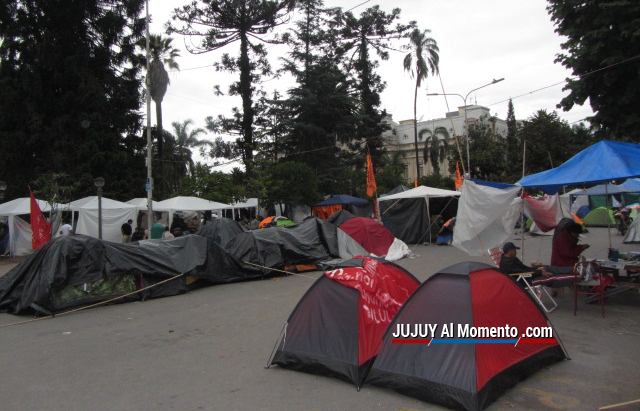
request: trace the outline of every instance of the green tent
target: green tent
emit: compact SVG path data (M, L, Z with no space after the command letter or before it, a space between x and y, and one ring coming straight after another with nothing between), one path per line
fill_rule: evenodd
M287 218L278 218L276 221L276 226L279 227L289 227L294 226L297 224L291 220Z
M605 227L609 225L615 226L614 212L611 210L604 207L599 207L594 209L585 216L583 220L588 227Z

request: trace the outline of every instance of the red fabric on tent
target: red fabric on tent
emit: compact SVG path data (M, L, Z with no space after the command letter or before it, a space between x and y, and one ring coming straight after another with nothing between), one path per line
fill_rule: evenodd
M487 269L471 273L470 278L473 318L475 327L503 327L507 324L518 329L518 336L522 335L528 327L544 327L549 326L547 320L533 301L518 285L505 275L492 269ZM555 345L519 344L515 346L507 344L476 344L476 372L477 390L481 390L492 378L504 370L539 352Z
M418 281L398 267L392 264L365 257L362 267L347 267L325 272L326 277L343 285L358 291L360 295L359 301L358 342L358 364L362 365L377 355L383 342L383 336L390 323L405 302L420 285Z
M524 205L526 214L530 216L540 230L546 232L551 230L556 227L557 224L562 216L560 210L560 205L557 194L553 196L545 196L541 198L534 198L526 194L524 196Z
M33 193L30 190L30 217L32 232L32 247L35 251L51 240L51 226L42 213Z
M348 220L338 227L350 236L364 248L365 250L378 256L385 256L389 249L395 238L389 230L375 220L363 217L356 217Z
M335 205L320 206L316 206L312 208L312 214L317 217L321 219L326 220L333 214L343 209L343 206L339 204L333 204Z

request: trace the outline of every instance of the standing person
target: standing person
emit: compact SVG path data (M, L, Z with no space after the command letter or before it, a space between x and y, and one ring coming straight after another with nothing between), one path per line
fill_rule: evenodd
M121 228L122 240L123 243L127 243L131 241L131 236L133 231L132 226L133 221L130 218L128 221L123 224L122 224Z
M150 239L162 239L165 227L163 224L157 222L152 225L152 226L150 230Z
M170 231L168 226L165 226L165 230L162 237L163 240L170 240L175 239L175 237Z
M569 219L565 223L564 218L558 225L553 237L552 247L551 266L561 268L565 270L572 269L578 261L580 254L590 246L586 244L578 244L579 240L579 236L582 232L582 226Z

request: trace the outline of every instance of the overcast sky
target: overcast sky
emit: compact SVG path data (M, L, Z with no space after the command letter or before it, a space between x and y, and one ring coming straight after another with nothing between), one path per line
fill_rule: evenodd
M402 21L416 20L419 28L429 28L440 49L440 72L446 92L463 94L496 78L506 78L503 82L487 87L473 94L468 102L488 106L493 114L505 119L507 110L507 99L513 97L516 117L523 120L541 108L551 111L566 93L562 91L562 84L531 94L529 92L564 80L571 73L554 60L563 40L554 31L544 0L528 0L524 1L502 0L481 1L469 0L411 0L371 1L352 10L356 14L377 3L385 12L399 6ZM170 73L171 82L163 103L164 128L170 129L170 122L194 119L196 126L204 127L204 117L230 113L232 107L241 105L239 97L215 96L212 87L217 84L226 92L228 86L238 75L216 72L212 67L198 68L218 61L222 53L239 54L239 44L231 44L221 51L192 56L185 48L183 37L175 35L174 45L183 51L179 61L181 71ZM382 95L382 106L397 121L412 118L413 102L413 81L403 69L402 62L405 53L392 51L389 60L380 62L378 72L387 85ZM418 97L418 118L428 119L444 117L447 108L442 96L426 96L426 93L443 92L437 78L429 78ZM173 8L186 2L150 0L151 33L164 32L164 25L171 17ZM592 114L589 104L585 104L567 112L558 111L561 117L573 123ZM269 91L277 89L283 92L295 85L290 78L272 79L266 78L263 87ZM341 7L345 10L357 5L364 0L326 0L325 6ZM283 46L269 47L271 65L277 69L280 65L278 58L288 50ZM452 110L463 104L461 98L450 96L449 105ZM394 47L401 48L403 41L398 40ZM215 135L209 134L204 138L215 139Z

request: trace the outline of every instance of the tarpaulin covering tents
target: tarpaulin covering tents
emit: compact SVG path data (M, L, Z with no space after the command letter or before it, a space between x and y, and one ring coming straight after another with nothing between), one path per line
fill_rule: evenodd
M477 256L486 255L488 249L495 247L507 241L513 233L520 214L521 206L521 199L517 197L520 188L516 186L506 189L500 189L476 184L471 181L465 181L462 188L462 194L458 206L458 210L454 232L453 245L471 255Z
M307 264L316 262L336 255L337 249L335 227L316 218L308 218L300 224L292 228L272 227L240 233L228 242L225 248L235 260L241 263L247 262L269 268L278 268L293 264ZM255 266L245 264L246 268L256 270Z
M369 204L367 200L349 195L343 194L339 194L337 195L333 195L327 199L324 200L316 205L317 206L340 205L348 205L365 206Z
M395 190L396 192L383 195L379 198L383 223L395 236L404 242L414 244L435 240L436 233L432 236L430 230L432 222L430 214L443 214L445 220L455 215L455 205L446 199L460 197L460 192L424 186L419 186L413 189ZM441 203L434 203L439 199Z
M134 221L134 229L138 211L137 207L131 204L126 203L103 197L101 198L102 218L102 236L103 240L121 243L122 239L121 228L122 224L130 219ZM69 203L68 207L71 211L78 212L78 219L75 226L75 233L98 237L99 227L98 196L89 196Z
M225 218L215 218L202 225L196 234L205 237L210 240L223 247L237 235L245 231L240 225L240 224L233 220Z
M148 202L147 198L135 198L125 202L128 204L134 205L140 211L149 209L148 208ZM152 206L154 211L159 211L155 208L157 208L158 202L154 200L152 200Z
M154 211L163 211L169 213L169 226L171 226L173 222L173 216L176 211L190 211L194 212L201 211L201 212L219 210L230 209L234 208L230 205L216 202L191 196L179 196L160 201L157 204L154 208Z
M345 262L342 266L324 273L310 288L296 306L287 321L273 358L270 363L297 370L326 375L334 375L360 386L382 343L382 337L388 325L404 303L419 286L419 281L408 272L396 265L382 260L365 257Z
M506 390L537 370L549 364L566 358L555 331L552 337L543 342L517 338L529 327L549 327L548 319L533 299L512 280L489 265L478 263L460 263L442 270L427 279L403 306L390 325L385 335L383 345L365 382L393 389L416 398L458 409L482 410ZM506 343L482 343L484 338L460 334L459 325L473 327L504 327L508 325L517 329L517 336ZM399 325L405 324L410 328L418 325L433 324L438 326L436 334L427 336L431 344L402 344L393 335ZM454 324L451 335L442 336L442 328L450 323Z
M24 219L18 216L30 214L30 197L16 199L0 204L0 217L7 217L7 223L9 230L9 253L13 256L20 256L29 254L33 252L32 243L32 233L30 224ZM36 200L40 209L43 213L47 213L51 211L50 204L42 200ZM56 204L55 207L60 209L60 205Z
M527 176L521 179L517 184L526 188L539 188L550 194L556 194L563 186L606 182L640 176L640 144L602 140L581 151L559 166L545 171Z
M171 241L145 241L129 244L120 244L99 240L88 236L73 235L60 237L48 243L2 277L0 277L0 310L21 313L28 311L56 311L73 306L104 300L118 294L162 280L181 273L188 273L206 262L206 240L198 236L184 236ZM161 286L147 296L155 296L175 294L185 290L184 279L180 278ZM94 291L99 288L104 291L105 286L114 283L129 283L127 287L107 287L107 293Z
M610 183L598 185L584 190L576 190L570 194L577 196L588 195L586 196L603 195L610 195L628 193L640 193L640 179L635 178L631 178L620 184L612 184Z

